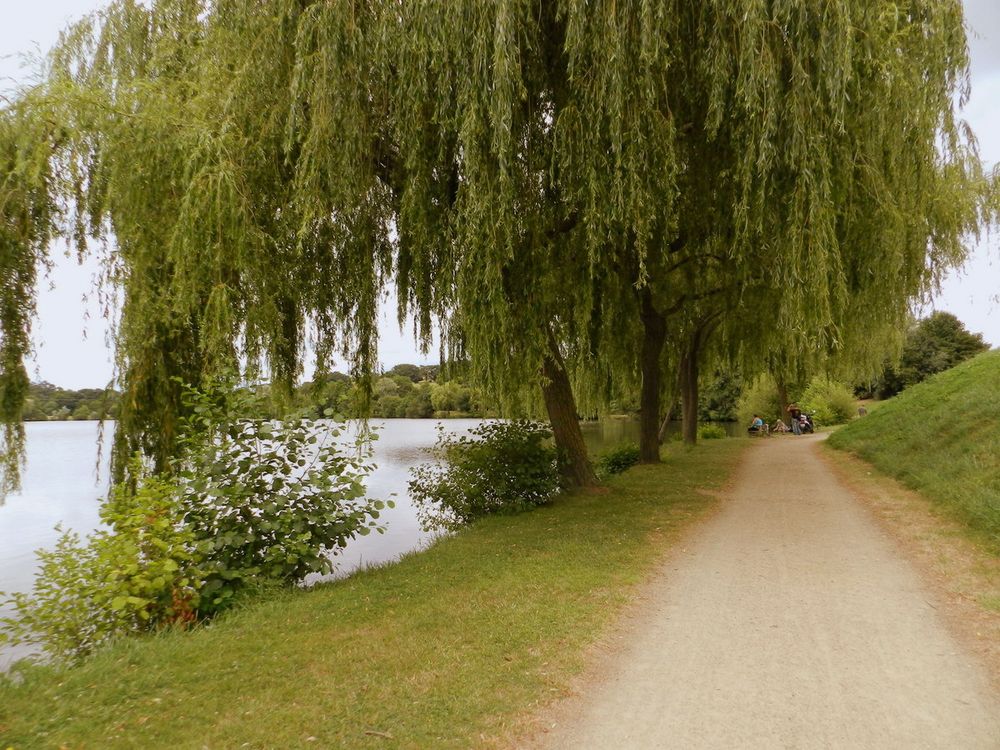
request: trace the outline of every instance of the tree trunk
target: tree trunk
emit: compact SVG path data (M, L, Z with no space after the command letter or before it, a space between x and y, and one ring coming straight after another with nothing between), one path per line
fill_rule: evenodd
M549 332L549 352L544 359L542 368L543 380L542 388L544 400L559 456L560 469L566 486L588 488L597 487L599 483L588 458L586 446L583 440L571 385L562 356L554 336Z
M698 361L699 351L697 334L695 334L687 346L681 359L680 370L682 414L682 437L685 444L692 445L697 443L698 420L698 400L699 396L698 383Z
M784 421L787 414L787 408L789 404L788 397L787 387L784 381L776 378L777 389L779 404L779 418Z
M666 409L658 431L658 440L661 445L665 442L670 423L672 420L676 406L677 396L677 390L663 403L666 403Z
M645 287L641 292L641 319L643 327L643 337L640 362L642 378L640 402L640 462L648 464L660 462L660 425L661 365L660 358L666 338L666 326L664 316L657 311L652 302L651 292Z
M709 313L696 324L687 341L681 360L680 372L682 407L682 437L685 444L693 445L697 443L699 388L699 373L700 361L705 345L717 327L720 313Z

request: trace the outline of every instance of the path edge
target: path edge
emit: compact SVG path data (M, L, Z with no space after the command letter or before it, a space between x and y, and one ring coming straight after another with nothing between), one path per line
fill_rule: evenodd
M1000 596L1000 559L991 555L969 538L960 523L935 506L932 500L879 470L853 453L831 447L823 441L814 448L817 455L894 546L901 557L914 569L925 589L935 600L929 603L937 612L947 629L969 656L983 667L994 690L1000 693L1000 612L987 607L978 600L981 595Z
M514 721L508 731L497 737L488 746L508 750L537 750L546 746L546 740L550 730L568 720L583 699L586 690L607 678L618 658L627 648L630 634L642 627L645 620L656 615L643 605L650 599L649 593L663 575L667 575L672 562L687 551L688 541L692 539L723 510L746 468L751 451L759 446L747 445L743 449L728 478L716 489L704 491L704 495L713 497L715 501L665 540L664 552L651 565L645 580L631 587L627 601L616 616L608 622L603 632L584 648L581 670L570 678L564 689L550 696L533 710Z

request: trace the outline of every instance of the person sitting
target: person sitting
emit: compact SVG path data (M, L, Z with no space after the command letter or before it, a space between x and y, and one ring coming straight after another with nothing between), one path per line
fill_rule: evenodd
M793 434L798 435L802 435L800 422L802 414L802 412L798 404L793 402L785 409L790 416L790 423Z
M752 422L747 431L751 434L758 434L766 432L766 426L762 419L756 414L754 414Z
M785 433L789 431L789 427L779 418L771 428L771 432L781 433Z

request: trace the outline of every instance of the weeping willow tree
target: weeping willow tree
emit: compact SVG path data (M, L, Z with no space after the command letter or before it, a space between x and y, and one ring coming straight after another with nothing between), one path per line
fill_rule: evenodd
M954 114L955 97L965 95L967 61L960 0L751 2L452 0L447 2L255 0L120 0L66 34L27 113L3 131L1 146L26 138L40 156L34 168L7 162L4 201L22 212L10 234L10 267L34 268L51 231L53 206L74 206L62 228L104 247L109 279L124 290L117 335L118 365L125 391L115 453L118 461L138 449L164 466L175 448L181 382L200 383L235 367L251 379L265 373L287 389L300 370L307 333L314 330L322 361L339 352L363 378L375 367L378 303L385 288L395 285L401 318L412 311L425 345L436 323L450 354L471 361L474 373L511 411L526 407L540 390L573 483L594 483L579 429L572 382L595 400L623 387L641 387L644 458L655 461L664 361L681 361L690 389L711 333L748 357L767 349L773 367L798 367L799 351L845 352L868 331L895 323L911 297L927 289L945 265L963 257L960 233L976 225L978 161ZM26 347L31 296L16 295L19 304L3 312L5 355L4 415L10 425L24 393L14 366Z
M301 152L298 203L317 205L316 216L339 216L346 202L363 217L373 213L362 200L368 187L357 183L359 169L375 178L372 191L388 190L396 204L392 224L397 236L394 276L402 316L413 310L425 340L433 320L440 321L445 345L454 357L470 360L477 378L510 410L522 409L540 386L569 482L582 485L595 483L579 428L563 345L578 324L581 292L588 286L578 198L566 195L556 158L558 136L553 125L568 97L561 25L554 6L495 3L372 3L360 7L334 3L312 5L304 16L297 45L301 62L297 84ZM357 111L342 117L344 97L359 96Z
M631 354L641 362L643 459L656 461L661 359L671 315L676 314L672 359L679 363L685 412L684 436L693 443L696 433L698 365L713 334L720 333L750 371L763 366L796 374L825 361L856 369L875 366L884 355L871 341L903 325L911 303L934 288L943 270L964 259L963 236L978 227L987 191L973 141L955 115L955 103L967 98L967 55L960 2L932 0L905 4L832 2L823 4L719 2L674 7L663 43L667 109L659 113L673 118L674 202L661 207L666 229L655 244L624 243L639 271L632 317L642 322L641 342ZM604 336L620 352L618 322ZM603 154L612 144L595 142L591 151ZM616 257L607 270L621 270Z
M62 228L104 255L107 281L123 290L116 331L117 371L124 390L112 461L117 479L137 450L164 470L175 451L184 384L207 385L227 373L240 372L247 381L270 377L274 392L288 394L300 370L310 321L322 357L340 349L363 373L373 370L378 299L388 256L385 222L369 230L336 217L317 222L308 205L296 203L297 152L289 146L300 3L161 1L147 6L124 0L72 27L52 54L45 82L32 96L45 104L44 116L59 122L59 136L38 141L55 155L47 162L60 179L45 199L74 208ZM44 114L37 106L27 119Z

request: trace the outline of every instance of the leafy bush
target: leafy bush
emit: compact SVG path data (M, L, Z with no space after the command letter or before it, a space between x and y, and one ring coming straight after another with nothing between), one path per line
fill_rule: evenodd
M969 332L957 317L945 311L937 311L914 325L907 332L898 365L888 365L883 375L875 387L881 399L888 398L936 373L949 369L978 354L989 349L989 345L983 339L982 334Z
M727 434L724 428L715 424L705 424L699 426L698 433L699 439L706 440L726 438Z
M611 450L600 456L597 461L597 472L601 475L612 475L622 473L639 462L640 454L639 445L632 443L628 443Z
M739 374L729 371L717 370L712 378L703 384L699 391L698 412L698 420L706 422L727 422L736 420L738 405L743 393L744 385L743 381Z
M31 594L19 593L9 599L17 615L2 621L7 632L0 633L0 641L40 645L53 656L73 659L86 655L113 638L148 631L170 624L193 622L203 580L192 532L180 522L174 486L156 477L146 479L134 494L117 488L101 510L101 519L110 529L94 533L84 544L74 532L63 533L53 550L37 552L41 565Z
M75 533L64 533L53 550L38 552L41 565L32 594L15 594L9 599L16 616L3 620L0 642L39 644L54 656L75 658L85 655L113 638L147 631L173 623L186 624L231 605L236 592L297 581L309 573L331 571L330 557L356 536L384 530L376 521L382 509L393 504L367 499L362 481L369 470L367 444L359 438L353 448L339 441L341 428L303 419L274 422L234 418L233 414L245 413L250 395L232 389L214 397L189 391L186 397L191 414L184 424L183 455L176 464L177 475L172 483L157 477L142 478L142 464L136 460L130 473L140 481L135 492L118 486L101 508L101 519L110 529L96 532L83 543Z
M739 403L738 414L740 423L745 427L749 426L755 413L759 415L765 422L774 423L779 418L783 419L787 424L788 418L784 411L784 405L780 404L777 386L772 378L768 376L763 376L754 382L752 386L744 391Z
M491 514L510 514L525 511L549 501L558 490L559 484L555 449L548 443L552 433L543 424L520 420L483 423L471 430L468 436L446 435L440 426L437 443L433 451L438 463L416 467L411 472L409 491L417 507L421 525L426 530L438 528L453 529Z
M363 480L373 467L367 463L371 453L363 440L355 441L353 452L340 440L342 428L307 419L272 421L222 418L209 399L194 395L193 437L188 439L189 450L180 473L180 501L184 522L195 536L198 553L205 559L206 577L200 610L208 613L225 607L236 593L251 582L262 580L294 582L311 573L331 572L331 557L356 536L385 530L377 522L381 510L393 504L367 498Z
M850 420L856 411L856 403L852 390L846 386L824 377L816 377L810 384L802 396L800 403L804 411L813 414L816 422L825 425L841 424Z

